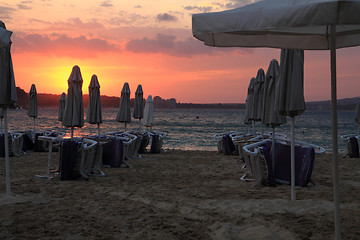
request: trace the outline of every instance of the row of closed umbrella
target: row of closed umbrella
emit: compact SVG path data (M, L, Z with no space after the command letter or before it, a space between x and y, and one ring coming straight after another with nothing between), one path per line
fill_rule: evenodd
M252 123L256 121L261 121L263 125L272 126L273 144L272 148L273 160L275 155L275 127L285 123L285 116L291 117L291 199L296 200L295 187L295 133L294 128L296 116L304 112L305 108L305 104L303 90L304 54L304 50L297 50L281 49L280 66L276 59L272 59L265 75L263 68L258 70L256 78L252 78L249 85L246 103L245 119L245 123Z
M73 131L75 127L83 127L84 123L83 98L82 93L82 85L83 81L80 69L78 66L74 66L68 80L68 91L67 98L64 92L59 99L59 107L58 120L62 122L63 126L71 128L71 137L73 137ZM89 103L87 113L86 121L92 124L97 124L98 128L98 135L100 135L100 125L102 122L102 111L100 93L100 85L97 76L94 74L89 85ZM144 112L143 91L141 85L138 85L135 95L135 104L133 113L133 117L139 120L139 128L141 128L141 119L144 118L144 126L151 127L154 125L154 111L152 97L150 94L145 105L145 115ZM127 127L126 125L131 122L130 93L129 83L125 82L121 92L120 103L116 118L117 121L125 124L125 132Z

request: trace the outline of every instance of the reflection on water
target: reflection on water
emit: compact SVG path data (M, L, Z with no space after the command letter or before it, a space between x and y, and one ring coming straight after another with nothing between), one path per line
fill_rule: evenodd
M235 131L250 131L249 126L243 124L244 114L244 110L225 110L209 109L203 110L195 109L189 110L175 109L157 110L155 112L155 117L156 125L153 129L168 132L168 136L164 140L164 148L190 150L216 150L216 142L212 136L216 133ZM306 111L305 113L295 118L295 137L296 139L320 145L331 151L331 117L329 111ZM39 116L36 120L36 129L40 131L43 130L60 130L65 129L57 119L57 109L39 109ZM14 130L31 130L33 127L33 119L27 116L26 110L9 110L8 117L9 131ZM354 111L338 111L338 131L339 135L353 133L357 133L357 125L354 120L355 115ZM101 132L121 131L124 130L124 124L115 121L117 109L103 109L103 122L101 125ZM76 128L74 132L74 136L84 136L97 134L97 125L93 125L86 123L82 129ZM290 136L290 120L285 124L276 128L276 132L283 133ZM137 130L139 127L139 121L135 119L131 123L126 125L128 130ZM344 142L339 139L339 148L341 152L345 152L346 147ZM261 132L261 124L257 123L255 126L256 131ZM264 131L271 131L270 127L264 127ZM67 134L70 134L70 130L66 129Z

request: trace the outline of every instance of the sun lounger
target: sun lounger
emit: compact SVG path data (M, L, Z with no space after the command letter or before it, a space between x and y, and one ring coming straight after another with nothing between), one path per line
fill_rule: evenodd
M359 158L359 147L358 140L360 137L360 135L354 134L346 134L348 135L343 135L342 134L341 139L346 142L347 148L347 152L344 156L344 158L346 157L355 158Z
M274 181L275 177L276 182L290 184L290 169L291 148L289 144L289 140L277 140L275 147L275 160L274 158L275 167L273 170L272 163L273 162L271 154L272 148L272 142L268 139L242 147L251 160L251 173L252 173L257 185L271 185ZM309 182L311 177L314 161L315 153L320 154L325 152L325 148L316 145L300 141L296 141L295 154L295 184L298 186L306 186Z

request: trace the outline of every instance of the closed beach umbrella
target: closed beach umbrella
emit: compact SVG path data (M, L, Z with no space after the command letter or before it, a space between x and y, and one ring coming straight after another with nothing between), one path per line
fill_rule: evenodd
M292 200L296 200L295 185L295 133L294 129L295 121L295 116L299 115L304 112L305 108L305 103L303 94L304 60L304 50L297 50L281 49L280 66L280 79L278 83L275 101L275 108L278 113L285 116L289 116L291 119L291 196Z
M341 239L339 192L338 151L338 135L336 73L336 49L340 48L360 46L360 37L358 33L360 29L360 1L322 0L306 1L290 0L286 1L280 0L268 0L258 2L235 9L227 11L212 13L194 14L192 18L192 27L194 36L209 46L228 47L265 47L289 49L318 50L330 50L331 88L332 149L334 198L335 222L335 235L337 239Z
M147 127L150 127L150 129L155 125L154 116L154 107L153 100L151 95L149 95L146 101L144 112L144 118L143 125Z
M3 108L0 108L0 120L1 118L0 132L2 135L3 131L3 124L4 112Z
M36 89L35 84L32 84L31 87L29 94L29 102L27 115L30 117L32 117L34 122L33 131L35 136L36 131L35 126L35 120L38 116L38 112L37 97L37 93Z
M139 84L135 93L135 103L134 107L133 116L135 119L139 119L139 127L141 130L141 120L144 116L144 106L143 93L142 86Z
M71 138L73 138L73 131L75 127L83 127L84 123L84 117L83 100L82 87L83 81L80 69L76 64L73 68L68 80L68 89L63 118L61 123L66 127L71 127Z
M116 121L120 122L125 123L125 132L126 130L126 124L131 122L131 118L130 99L130 90L129 86L127 82L125 82L123 88L121 92L120 105L117 113L116 120Z
M355 122L358 123L358 134L360 134L360 101L359 101L356 108L355 118Z
M254 94L255 84L256 78L251 78L248 88L247 96L246 101L246 105L244 123L247 124L253 124L254 116L253 118L254 112ZM251 133L254 134L254 132ZM254 125L253 126L254 128Z
M261 68L260 68L257 73L256 80L255 79L254 98L254 120L257 121L261 121L263 113L263 108L264 90L265 74L263 69Z
M60 97L59 102L58 117L58 121L62 121L64 113L65 108L66 96L64 92L63 92Z
M279 80L280 71L278 61L274 58L270 63L268 69L266 73L264 87L264 101L262 123L272 127L272 163L273 169L275 172L274 158L275 160L275 127L280 125L285 122L285 117L279 114L275 109L276 85Z
M97 124L98 128L98 136L100 136L100 125L102 122L102 110L100 94L100 85L97 77L94 73L94 75L92 75L91 81L89 85L89 105L88 105L86 121L90 123L91 124Z
M4 138L5 148L6 182L6 188L7 196L11 196L11 186L10 171L9 150L7 122L7 107L13 107L17 101L17 98L15 82L13 68L11 54L10 50L11 46L11 42L10 37L12 32L6 30L5 24L0 20L0 45L1 49L0 54L0 106L3 110L4 120Z

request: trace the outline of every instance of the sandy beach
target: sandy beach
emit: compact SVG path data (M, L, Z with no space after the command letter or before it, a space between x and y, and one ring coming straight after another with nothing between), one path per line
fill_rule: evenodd
M131 168L104 168L105 177L91 177L88 182L81 179L72 181L60 181L59 176L51 180L34 178L35 174L45 174L47 163L47 153L28 153L24 156L11 158L12 197L5 197L5 169L4 158L0 158L0 239L168 239L334 239L334 229L331 154L316 156L312 180L316 183L305 188L297 187L297 202L290 201L290 186L264 187L253 187L252 183L241 181L240 177L245 171L237 160L239 156L226 156L207 151L190 151L168 150L166 154L145 154L142 159L130 160ZM340 163L341 209L342 235L343 239L358 239L360 235L360 200L359 196L360 184L360 159L339 158ZM53 153L53 167L56 167L59 157L58 153Z

